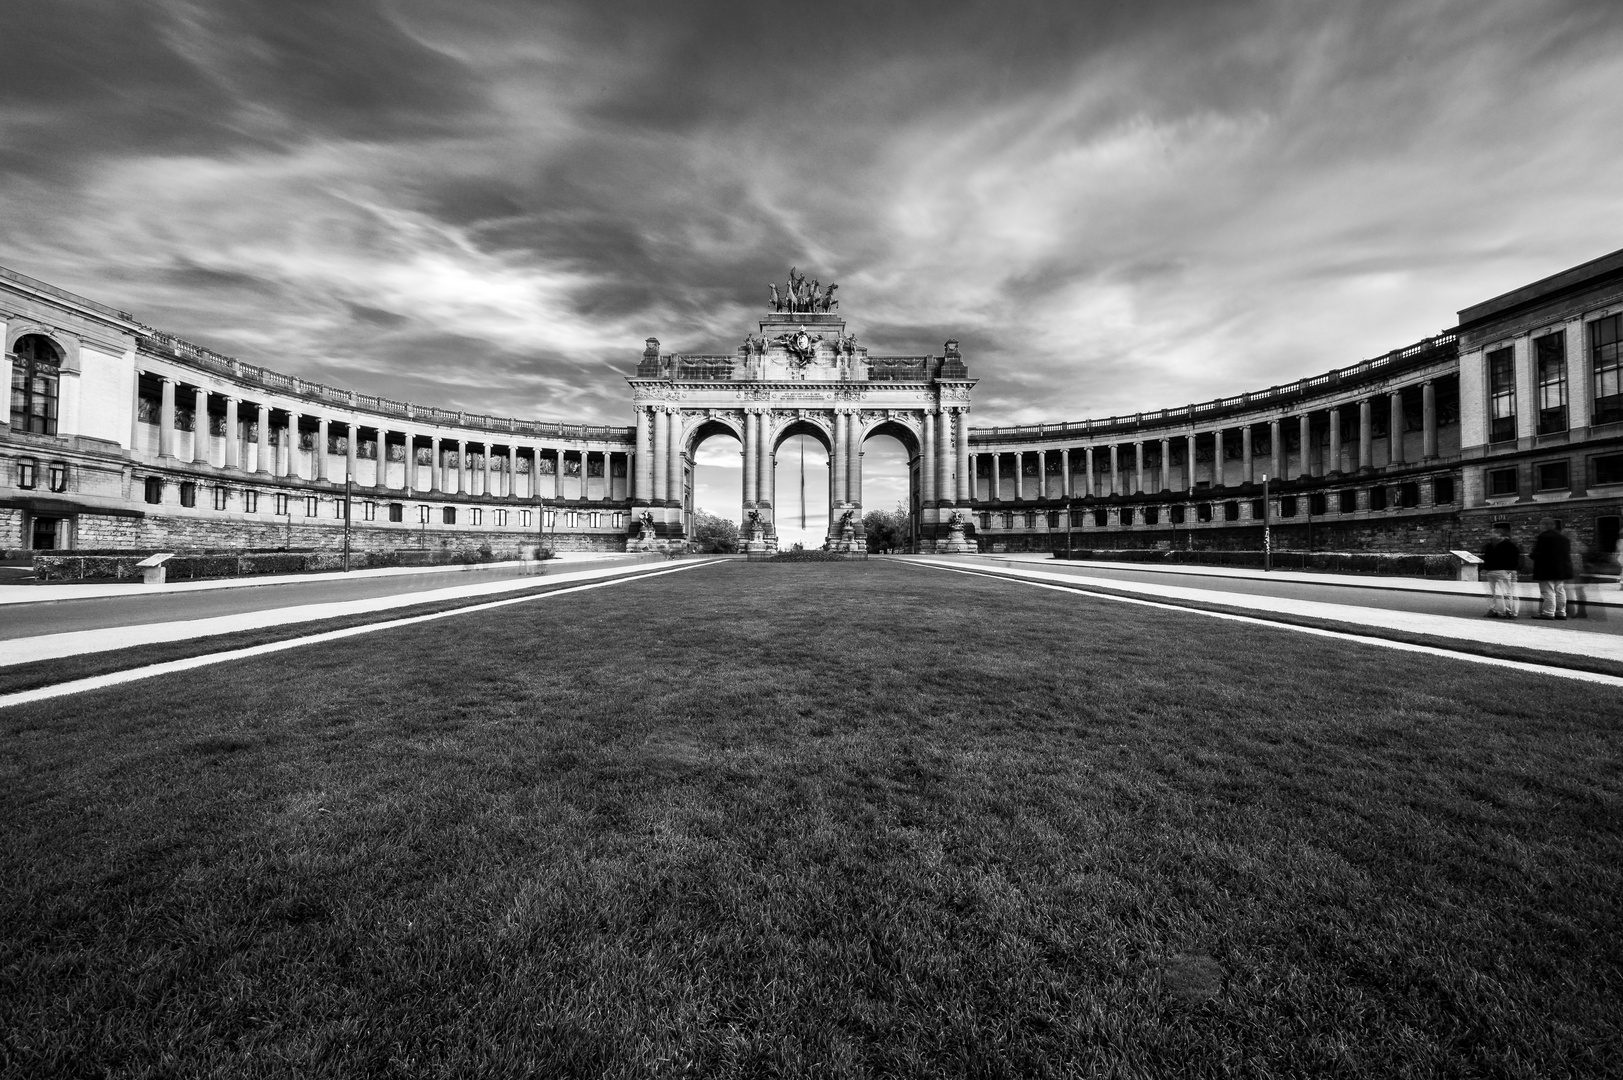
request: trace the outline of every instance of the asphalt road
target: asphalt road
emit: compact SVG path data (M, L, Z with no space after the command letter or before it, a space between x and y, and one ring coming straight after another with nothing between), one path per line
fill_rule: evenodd
M1077 577L1079 584L1127 581L1210 591L1212 603L1234 603L1234 594L1264 596L1477 619L1483 619L1488 606L1485 592L1464 594L1409 591L1338 584L1333 579L1320 583L1305 583L1275 579L1161 572L1107 567L1053 560L1019 563L1022 567ZM1623 607L1571 603L1569 592L1569 621L1557 624L1565 629L1623 635ZM1608 602L1614 606L1623 600L1623 594L1614 583L1605 586ZM1537 610L1537 602L1522 598L1521 621L1527 621ZM1599 595L1601 586L1582 586L1591 595ZM983 568L994 572L999 565L990 563Z
M303 605L409 594L516 577L540 578L613 565L613 560L582 562L564 560L535 563L505 563L459 571L370 577L347 577L336 573L318 580L182 592L140 592L141 586L132 584L130 595L61 600L0 606L0 640L120 626L192 620Z

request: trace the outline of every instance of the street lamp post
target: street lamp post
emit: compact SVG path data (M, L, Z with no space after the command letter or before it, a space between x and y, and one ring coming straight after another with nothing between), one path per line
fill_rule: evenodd
M346 469L344 511L343 568L345 573L350 572L351 540L352 478L346 454Z
M1264 569L1266 573L1271 570L1271 506L1269 498L1269 474L1263 473L1264 534L1264 552L1265 558Z

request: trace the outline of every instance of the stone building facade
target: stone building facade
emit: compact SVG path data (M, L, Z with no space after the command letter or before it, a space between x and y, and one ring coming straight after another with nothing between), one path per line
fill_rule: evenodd
M657 544L680 544L691 529L694 451L711 434L731 434L743 447L743 507L775 542L774 456L785 438L805 433L829 451L831 535L847 513L862 518L862 444L879 433L898 438L910 457L913 549L938 550L956 514L980 551L1186 546L1260 548L1265 524L1276 547L1437 552L1480 545L1493 521L1510 520L1526 535L1542 515L1560 517L1589 551L1611 550L1623 512L1622 251L1464 309L1456 330L1314 378L1207 402L1134 415L1011 427L970 427L973 380L954 340L938 355L872 357L848 330L833 294L793 279L742 345L724 355L665 354L651 337L630 383L634 426L594 426L469 414L363 395L243 363L154 330L124 312L0 269L0 306L11 407L0 433L0 548L337 547L347 532L353 549L623 549L647 524Z

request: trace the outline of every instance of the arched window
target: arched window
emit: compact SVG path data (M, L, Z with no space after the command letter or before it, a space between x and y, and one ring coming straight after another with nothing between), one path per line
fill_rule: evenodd
M11 426L14 430L55 436L57 429L57 399L62 354L56 345L43 335L30 334L21 336L15 343L11 385Z

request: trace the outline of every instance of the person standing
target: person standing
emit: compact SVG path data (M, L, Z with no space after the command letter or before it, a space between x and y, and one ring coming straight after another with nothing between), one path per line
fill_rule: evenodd
M1517 594L1517 576L1521 555L1520 548L1511 540L1511 525L1507 522L1496 522L1493 527L1494 537L1483 551L1483 572L1489 588L1490 604L1487 617L1517 619L1519 608L1519 598Z
M1535 619L1565 621L1567 617L1566 581L1572 577L1571 544L1554 518L1546 517L1540 520L1540 531L1532 549L1533 573L1540 590L1540 610Z

